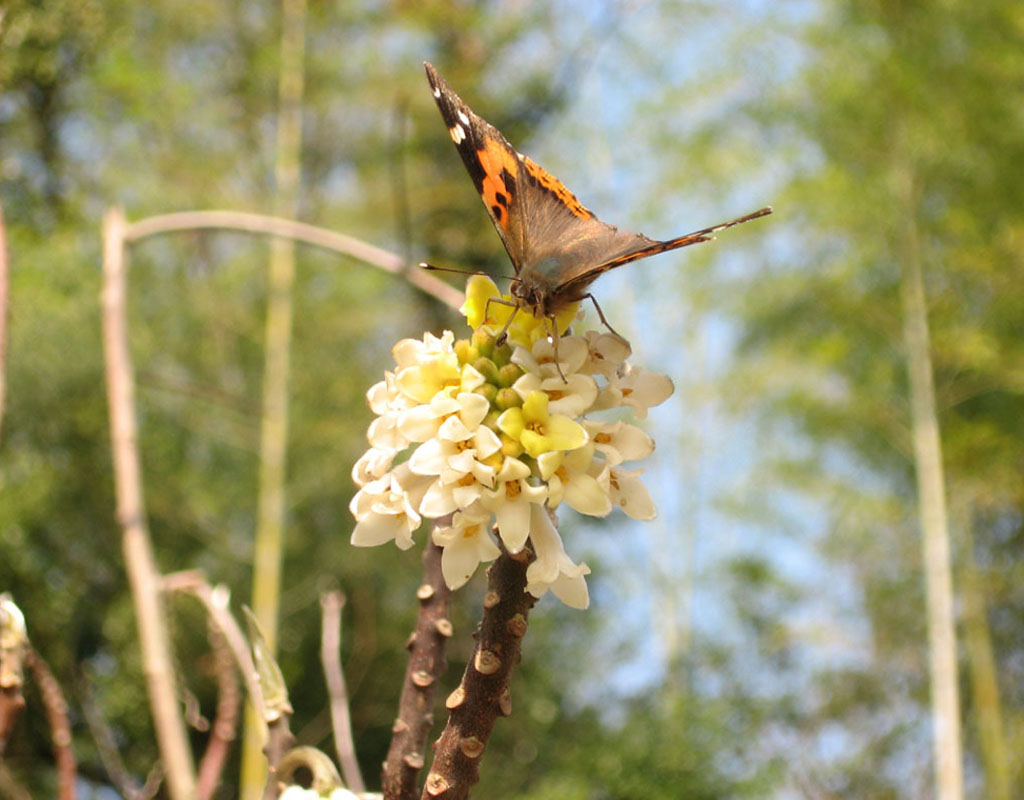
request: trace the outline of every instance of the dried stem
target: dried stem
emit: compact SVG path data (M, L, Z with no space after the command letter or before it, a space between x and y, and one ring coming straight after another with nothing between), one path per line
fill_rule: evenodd
M145 794L145 787L140 788L138 782L128 771L117 748L116 738L95 697L88 675L83 672L77 682L77 693L81 700L81 706L98 755L109 780L120 794L129 800L138 800L152 796L156 793ZM162 776L158 769L159 761L151 773Z
M163 590L169 592L180 592L191 594L203 604L212 621L223 636L228 647L243 678L249 698L260 720L264 720L266 716L264 707L263 694L256 676L256 670L248 644L237 622L229 610L229 596L225 587L211 587L203 574L195 569L166 575L163 579Z
M209 621L209 638L214 658L214 665L218 686L218 698L216 714L211 727L210 738L198 768L197 783L197 800L210 800L219 785L230 747L236 736L241 698L234 659L226 638L213 618Z
M528 548L512 556L504 550L488 571L489 584L480 625L475 635L477 642L459 687L445 701L450 713L449 721L435 745L436 753L422 796L423 800L463 800L478 781L480 760L497 718L511 714L509 683L511 671L521 658L521 641L527 630L527 617L537 598L526 592L526 571L535 554Z
M122 212L114 208L104 216L104 249L103 328L118 520L122 529L122 545L135 608L144 668L156 735L164 767L171 800L192 800L195 796L195 772L184 723L177 700L175 678L165 617L160 595L160 579L145 518L135 416L134 389L127 328L124 238L126 224Z
M416 628L408 644L411 654L400 700L399 714L393 726L393 736L382 774L382 786L385 800L416 800L419 794L417 777L425 762L424 753L427 737L433 722L432 708L437 681L446 669L445 651L447 639L453 634L449 615L450 591L444 581L441 569L442 549L428 540L423 556L424 580L417 593L421 605Z
M77 767L72 747L71 727L68 717L68 706L61 688L47 664L31 647L28 652L27 663L32 672L45 708L51 731L57 774L58 791L56 796L61 800L74 800L76 793Z
M346 598L340 591L331 591L324 594L321 598L322 613L321 658L328 690L333 733L337 756L348 788L357 793L365 792L365 788L356 757L351 721L347 689L340 659L341 631L341 614Z
M147 218L131 224L126 231L126 242L133 242L152 235L198 229L215 229L236 230L288 238L355 258L371 266L401 275L414 286L452 308L458 308L465 299L462 293L416 266L411 265L398 255L369 244L359 239L322 228L292 220L250 213L220 210L209 210L174 213Z

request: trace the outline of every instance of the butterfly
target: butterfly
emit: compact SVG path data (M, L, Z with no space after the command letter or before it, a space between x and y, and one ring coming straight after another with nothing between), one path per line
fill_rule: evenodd
M682 247L712 240L715 232L770 214L773 210L768 206L745 216L663 242L604 223L578 201L564 184L529 158L516 151L501 132L471 110L429 63L425 63L427 77L442 117L511 260L516 277L509 289L518 307L527 309L540 318L552 320L565 307L589 297L595 304L603 322L608 325L588 288L603 273L637 260Z

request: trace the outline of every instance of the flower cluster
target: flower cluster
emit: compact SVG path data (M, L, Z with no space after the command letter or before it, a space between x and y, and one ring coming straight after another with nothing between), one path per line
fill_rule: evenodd
M592 412L628 408L640 418L674 391L668 377L628 365L629 344L613 334L588 331L585 336L549 337L545 321L511 307L489 279L476 275L470 279L463 312L474 331L470 339L456 341L452 332L403 340L393 347L396 368L366 394L375 418L368 431L369 449L353 467L353 479L360 488L349 506L357 522L350 541L360 547L394 541L402 550L410 547L423 519L446 519L432 533L433 541L443 548L442 569L446 583L454 590L467 582L481 562L493 560L501 553L492 534L493 524L506 550L516 554L530 541L536 557L527 570L527 590L538 598L549 589L567 605L583 609L590 603L585 580L590 568L569 558L553 520L553 512L563 502L581 513L604 517L617 506L634 519L653 519L656 510L637 470L625 469L624 463L647 457L655 444L641 429L620 419L587 418ZM555 320L561 332L575 318L575 308ZM495 338L507 325L507 342L499 346Z

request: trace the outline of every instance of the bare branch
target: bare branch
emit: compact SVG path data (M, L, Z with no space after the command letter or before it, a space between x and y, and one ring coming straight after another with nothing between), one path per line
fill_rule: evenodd
M476 634L477 643L459 686L445 701L450 713L449 721L435 745L436 753L422 796L423 800L464 800L479 779L479 764L497 717L511 714L509 683L512 668L520 661L521 641L527 630L527 616L537 599L525 591L527 567L535 556L529 547L513 556L504 550L488 570L489 581L481 622Z
M229 610L229 594L226 588L222 586L211 588L205 577L197 569L169 574L163 577L163 590L169 592L180 592L192 595L204 605L212 621L224 637L245 684L248 696L259 719L264 721L266 716L264 706L263 694L256 676L256 670L248 644L237 622Z
M195 796L195 773L185 727L177 701L169 641L160 594L160 580L145 519L135 414L134 389L127 328L124 238L126 224L122 211L111 208L104 217L103 267L104 271L103 306L103 332L118 519L122 529L122 545L136 613L142 656L156 735L172 800L192 800Z
M46 712L51 731L56 765L59 800L73 800L76 796L77 766L72 747L72 737L67 704L62 690L45 661L31 648L28 651L27 663L32 672L40 693Z
M109 780L121 795L129 800L140 800L151 797L153 793L146 794L146 786L140 787L138 781L130 774L122 759L117 747L115 736L108 723L95 697L89 677L84 672L76 683L77 693L81 700L81 706L98 755ZM162 775L157 762L150 774ZM151 781L147 778L147 787Z
M340 658L342 612L346 597L339 591L330 591L321 596L322 611L321 658L328 690L333 733L337 756L348 788L357 793L365 792L365 785L359 769L352 732L348 695Z
M447 640L453 633L449 615L450 591L444 581L441 569L442 549L428 540L423 556L424 581L417 591L420 607L416 628L407 645L411 654L399 705L399 713L392 729L393 735L382 773L382 787L386 800L416 800L419 794L417 777L425 762L426 740L434 720L432 709L437 682L446 669L445 651Z
M152 235L199 229L214 229L235 230L287 238L355 258L367 264L404 277L416 287L452 308L458 308L465 299L462 293L393 253L376 247L356 238L297 221L244 212L220 210L208 210L174 213L152 217L137 221L127 228L126 241L133 242Z
M231 745L235 738L239 718L240 696L234 658L225 636L212 617L209 621L209 638L214 657L214 664L218 687L218 698L216 714L211 727L210 738L198 768L197 785L197 800L210 800L218 787Z

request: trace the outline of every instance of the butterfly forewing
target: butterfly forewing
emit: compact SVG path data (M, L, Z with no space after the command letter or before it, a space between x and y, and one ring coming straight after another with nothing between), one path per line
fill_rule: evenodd
M517 273L523 261L525 230L522 205L518 202L517 177L519 170L518 155L500 132L473 112L447 85L430 64L425 64L426 72L439 110L460 155L502 241Z

